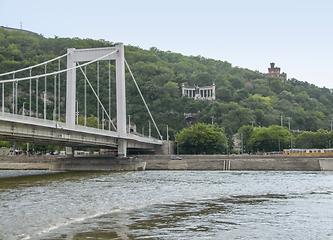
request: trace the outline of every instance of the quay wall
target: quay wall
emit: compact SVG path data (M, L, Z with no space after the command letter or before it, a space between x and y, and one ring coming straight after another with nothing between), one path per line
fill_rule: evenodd
M0 156L0 170L49 170L52 160L56 159L58 156L53 155L53 156L42 155L38 156L16 155L18 156Z
M329 156L304 156L268 155L237 155L233 156L229 155L180 155L181 160L171 160L171 156L159 155L140 155L139 158L146 163L146 170L221 170L242 171L240 170L251 171L333 171L333 157Z
M329 156L305 156L265 155L266 156L253 155L178 155L183 159L179 160L171 160L171 156L163 155L137 155L137 158L146 165L139 165L148 170L216 170L225 171L223 170L238 171L244 170L247 171L333 171L333 157ZM73 170L122 169L132 170L126 166L117 158L91 158L91 157L83 159L75 158L65 158L59 159L59 156L0 156L0 170L56 170L54 164L63 166L57 170L70 170L62 167L72 165ZM130 164L135 166L135 171L138 167L136 162L123 163ZM108 166L105 165L106 161Z
M135 158L126 157L120 158L107 156L103 155L92 157L89 156L73 157L57 158L51 162L50 170L57 171L145 171L146 162L142 162L141 159Z

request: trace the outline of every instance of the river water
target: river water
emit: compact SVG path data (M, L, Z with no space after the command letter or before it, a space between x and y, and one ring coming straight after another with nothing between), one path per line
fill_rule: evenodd
M181 171L109 172L72 172L26 171L0 171L0 239L333 239L333 172L293 172L263 171L259 172Z

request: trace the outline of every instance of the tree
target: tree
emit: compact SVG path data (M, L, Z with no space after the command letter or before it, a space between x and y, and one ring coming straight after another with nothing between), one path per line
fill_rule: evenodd
M267 128L266 127L258 128L254 129L250 139L249 142L251 146L253 152L259 151L266 152L277 151L287 147L290 142L290 134L289 130L280 126L276 125L273 125Z
M188 128L185 128L176 135L176 139L179 143L179 152L185 154L215 154L224 152L226 145L226 137L223 131L223 129L219 128L216 124L213 126L202 123L198 123L193 126Z
M163 89L164 93L169 95L169 97L174 98L179 97L179 91L178 84L174 82L169 81L169 82L164 85Z
M211 122L211 116L215 116L213 121L226 128L224 133L228 133L228 125L234 134L243 125L247 125L251 121L255 120L257 126L267 126L279 123L279 115L292 117L292 129L298 129L306 131L316 131L320 128L330 128L329 120L333 118L333 95L328 88L319 88L312 84L294 79L290 79L283 83L279 79L263 77L260 72L237 67L232 67L231 63L210 59L200 56L187 56L169 51L165 52L153 47L149 51L133 46L125 46L125 55L128 62L153 116L161 126L172 123L172 129L178 132L186 126L186 118L193 108L197 112L191 116L192 122ZM65 53L67 48L81 48L112 47L114 43L102 40L72 38L45 38L38 34L24 32L19 30L9 31L4 28L0 28L0 68L2 72L8 72L40 63ZM149 117L142 103L141 98L128 71L126 77L126 91L127 111L138 128L147 127ZM202 86L211 85L214 81L216 85L216 101L199 101L181 96L179 89L182 84L189 86L197 85ZM100 75L100 99L107 110L109 91L108 85L109 75L109 66L108 61L100 61L99 67ZM116 116L116 69L114 61L111 61L111 117ZM18 87L18 107L29 99L29 81L20 81ZM89 86L87 92L87 116L96 115L96 107L97 101ZM84 103L84 84L85 80L82 74L78 72L76 94L79 104ZM5 99L5 111L12 111L12 105L10 101L12 94L12 83L5 83L4 91ZM95 90L97 86L96 64L87 65L87 76ZM65 116L65 104L64 93L66 89L66 81L61 81L60 89L61 95L61 117ZM96 127L102 123L97 123L97 118L88 117L87 126ZM58 70L58 61L47 64L47 72ZM47 110L47 118L52 119L54 105L48 103ZM48 80L47 91L52 93L54 88L53 81ZM28 71L15 74L15 78L28 77ZM44 68L40 67L33 70L33 75L44 73ZM32 94L32 110L36 109L36 94ZM78 124L83 125L83 107L79 106L81 115ZM43 101L39 96L39 113L43 113ZM61 70L66 67L66 60L60 59ZM43 88L43 81L40 81L40 94ZM32 88L35 89L35 81L32 81ZM53 102L52 97L46 102ZM9 75L0 79L13 77Z
M310 149L315 148L319 149L326 148L328 147L329 133L324 131L320 131L316 132L304 132L297 136L296 141L296 146L297 148L306 149Z
M240 128L239 128L238 132L239 134L243 134L243 141L246 153L247 151L248 153L250 149L249 145L249 141L253 132L254 128L250 125L244 125Z
M10 148L11 146L10 142L6 141L0 141L0 147L3 147Z
M216 97L221 100L225 102L229 102L233 100L233 93L230 89L229 87L221 87L217 89L216 93Z
M227 154L233 152L234 145L233 136L232 128L231 127L229 123L225 128L225 132L227 139Z

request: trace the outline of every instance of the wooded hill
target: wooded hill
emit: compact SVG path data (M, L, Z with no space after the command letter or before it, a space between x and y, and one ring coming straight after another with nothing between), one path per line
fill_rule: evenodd
M175 134L188 125L184 113L192 112L196 122L211 123L211 116L214 116L214 122L220 127L224 127L228 138L244 125L249 125L251 121L255 121L254 126L263 126L280 125L281 121L280 115L291 118L291 129L309 131L316 131L321 128L330 129L330 121L333 117L332 111L333 105L333 95L328 88L320 88L312 84L295 79L291 79L283 83L278 79L263 77L261 72L235 67L230 63L198 56L187 56L169 51L162 51L154 47L147 50L134 46L125 46L125 56L161 132L166 137L166 125L168 125L170 138L174 139ZM17 30L9 31L0 27L0 73L6 72L33 65L48 60L66 53L68 48L90 48L114 46L113 42L102 40L71 38L46 38L40 35ZM131 116L131 123L136 124L138 133L144 131L147 136L149 116L130 75L127 70L126 75L126 82L127 114ZM214 81L216 85L216 101L195 100L180 96L182 83L188 86L205 86L212 85ZM108 109L108 61L101 61L99 66L100 72L100 95L105 108ZM77 99L79 103L80 118L84 116L84 78L77 70ZM19 90L18 106L20 110L24 101L27 110L29 102L29 81L19 82ZM96 116L96 109L97 103L92 91L87 89L87 116ZM111 61L112 117L116 117L115 98L115 63ZM49 77L47 87L49 99L47 119L52 119L53 99L53 78ZM87 67L87 74L95 89L97 76L96 69L96 63ZM12 87L11 83L5 85L5 95L8 100L5 106L7 111L12 111L11 99ZM62 112L65 105L65 82L66 74L61 74L61 82ZM59 68L57 61L47 66L48 73ZM44 80L39 80L39 95L44 91ZM44 67L40 67L32 74L44 73ZM43 113L43 102L40 98L39 113ZM32 97L32 110L35 108L35 91ZM15 75L17 77L28 76L29 72ZM66 65L65 58L60 63L63 70ZM283 118L283 123L286 127L288 123L287 118ZM12 76L0 77L0 80L12 78ZM157 133L153 130L152 134L157 137ZM35 80L32 87L35 89Z

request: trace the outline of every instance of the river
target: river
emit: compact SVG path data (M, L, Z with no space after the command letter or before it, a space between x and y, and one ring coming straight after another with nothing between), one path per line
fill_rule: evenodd
M66 172L32 171L0 171L0 239L333 239L333 172L302 172L256 171L251 172L235 171L156 171L134 172Z

